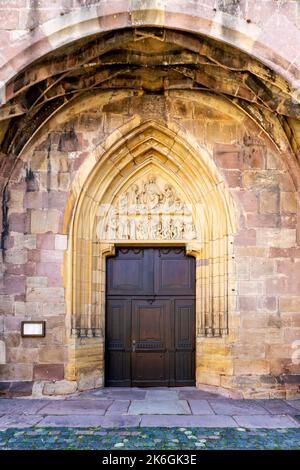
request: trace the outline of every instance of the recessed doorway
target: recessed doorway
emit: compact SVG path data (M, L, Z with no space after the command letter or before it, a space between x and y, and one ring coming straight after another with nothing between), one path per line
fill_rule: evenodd
M106 306L106 323L105 374L107 386L149 387L162 386L195 386L195 258L186 255L184 247L145 248L141 247L121 247L116 250L116 256L107 259Z

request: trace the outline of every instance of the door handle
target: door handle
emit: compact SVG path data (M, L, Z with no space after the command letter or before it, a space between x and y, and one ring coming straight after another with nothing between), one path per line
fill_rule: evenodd
M136 340L133 339L132 342L132 352L135 352L136 346Z

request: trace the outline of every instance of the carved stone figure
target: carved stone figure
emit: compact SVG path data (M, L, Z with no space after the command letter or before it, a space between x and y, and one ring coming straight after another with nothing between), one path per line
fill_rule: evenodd
M109 220L107 232L107 238L110 239L116 239L117 237L117 233L118 223L116 218L114 217L110 218Z
M137 222L135 218L136 217L130 217L129 222L129 238L133 240L138 238L137 233Z
M120 214L125 214L127 213L128 203L128 194L126 193L119 197L118 204L118 209Z
M167 209L171 209L173 206L175 202L175 196L173 188L170 184L166 184L164 187L164 207Z
M137 232L137 239L147 239L148 237L148 222L147 218L143 218L145 217L139 219L136 228Z
M138 207L140 204L141 200L141 196L139 187L137 184L133 184L131 188L129 200L131 211L138 211Z
M149 176L148 181L144 184L144 188L143 201L150 210L156 208L159 204L162 198L162 194L156 182L156 176L153 175Z
M196 238L196 234L191 211L188 204L183 201L181 196L170 183L165 183L158 177L152 174L147 177L146 182L134 183L119 196L116 204L111 207L108 214L105 218L103 239L128 239L132 240L139 239L145 240L174 239L179 240Z
M196 238L196 233L194 225L192 221L193 220L189 220L185 225L185 238L189 240Z
M176 239L182 239L184 235L184 232L185 226L183 218L175 218L173 222L173 237Z
M125 217L120 217L119 220L119 239L128 239L128 234L129 236L128 229L128 219Z
M169 239L172 237L171 226L171 221L169 217L165 216L162 220L162 230L161 228L162 238L165 239Z
M154 215L154 216L151 217L150 222L150 239L156 239L160 238L160 223L159 216Z

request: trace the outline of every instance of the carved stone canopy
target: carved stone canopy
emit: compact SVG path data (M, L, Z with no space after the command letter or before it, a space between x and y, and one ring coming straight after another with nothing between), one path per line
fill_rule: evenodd
M192 240L197 239L196 227L194 223L192 207L188 202L186 202L178 190L171 184L158 175L151 173L135 181L115 198L113 204L99 207L99 221L97 227L97 235L100 240Z

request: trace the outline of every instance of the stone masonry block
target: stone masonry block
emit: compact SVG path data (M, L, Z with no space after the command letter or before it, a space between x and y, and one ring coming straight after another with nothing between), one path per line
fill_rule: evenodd
M235 237L235 243L236 245L249 246L255 246L256 244L256 230L252 229L247 229L249 230L240 230Z
M16 232L24 233L26 230L27 214L25 213L18 213L14 212L9 215L9 227L11 231Z
M260 228L256 230L257 240L257 245L260 246L276 247L281 248L285 248L294 247L296 242L296 230L292 229L268 228Z
M31 288L38 287L47 287L47 281L48 283L47 277L39 276L28 276L26 279L26 286Z
M260 202L260 212L263 213L274 213L278 212L279 206L279 197L278 192L266 191L264 191L260 193L260 198L259 196Z
M280 208L282 212L291 213L296 213L297 209L297 205L296 194L293 192L281 192L280 197Z
M237 194L238 199L239 199L244 210L244 211L249 212L256 212L258 208L258 197L255 191L238 191Z
M77 389L77 382L74 381L62 380L57 382L51 383L45 383L43 390L43 394L52 396L53 395L66 395L74 393Z
M33 376L34 380L63 380L64 376L64 365L62 364L35 364L33 368Z
M40 257L42 264L43 262L50 263L52 262L57 263L63 263L64 259L64 252L60 250L41 250L41 259Z
M63 288L51 287L47 287L45 288L27 288L27 300L30 301L43 302L56 303L60 303L64 302L64 290Z
M271 172L268 170L245 170L243 174L243 180L245 188L253 190L257 190L266 191L264 190L274 191L279 189L279 185L278 176L275 172Z
M31 217L31 229L32 233L43 233L50 232L57 233L59 230L60 216L60 212L54 209L49 210L32 210Z
M263 294L263 285L262 281L250 281L244 280L246 281L239 281L238 284L238 293L243 296L244 295L252 295L259 296Z
M23 212L23 204L24 192L20 190L12 190L10 191L9 206L10 210L11 210L14 212Z
M39 350L39 363L47 364L58 363L63 363L65 359L65 350L63 346L60 346L60 348L57 344L56 347L52 347L48 346L42 347Z
M68 239L67 235L55 235L55 249L58 250L65 250L67 249L67 245Z
M61 263L57 263L51 262L47 263L43 262L44 263L37 263L36 269L36 273L38 276L47 277L48 279L48 286L51 287L58 287L62 286L62 275L61 273L62 267Z
M279 302L279 311L284 312L299 312L299 317L300 315L300 296L288 296L286 297L280 297ZM300 322L300 317L299 320Z
M6 349L5 342L2 340L0 340L0 365L6 363Z
M266 360L236 360L234 363L234 370L237 375L248 374L258 374L256 375L265 374L269 374L270 372L270 365L268 361Z
M5 290L6 294L10 295L11 294L21 294L25 293L25 280L26 280L25 276L17 275L9 275L5 277Z
M251 261L251 279L260 279L268 276L272 276L274 274L275 270L275 264L274 260L265 258L255 258L255 259Z
M37 240L37 248L42 249L51 250L55 248L55 235L52 233L45 233L41 234L37 234L36 236Z
M5 261L8 263L19 265L20 264L25 264L27 261L27 251L23 249L10 249L5 251Z

